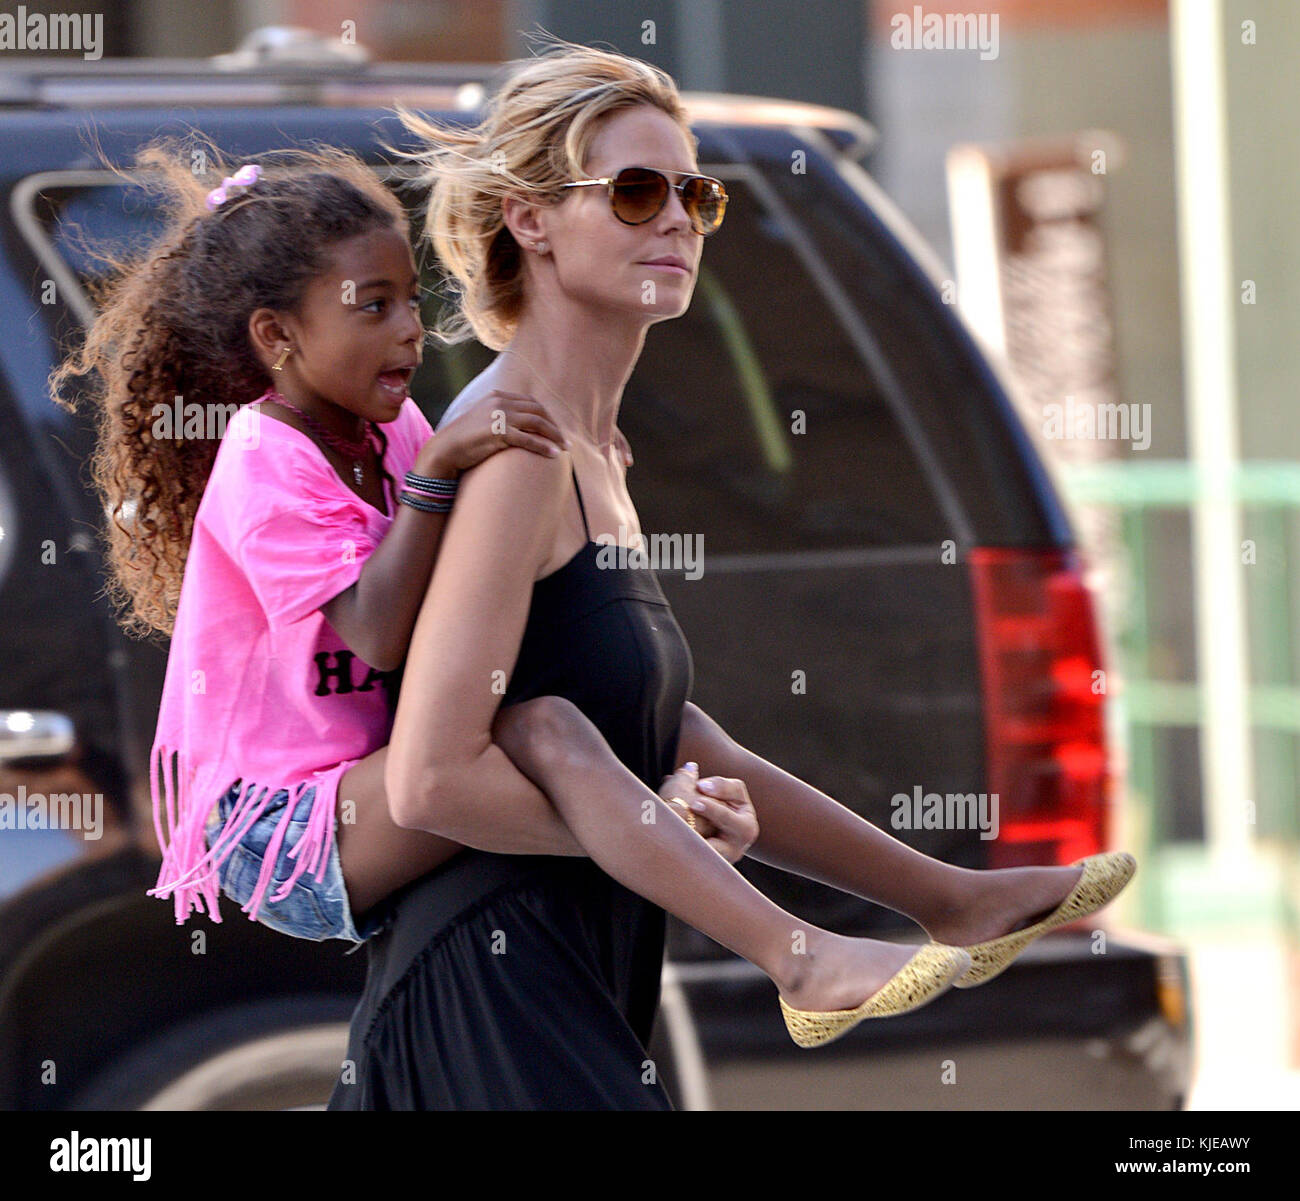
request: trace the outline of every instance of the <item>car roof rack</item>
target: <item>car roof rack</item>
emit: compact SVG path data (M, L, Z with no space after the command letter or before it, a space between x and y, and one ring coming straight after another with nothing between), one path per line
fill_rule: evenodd
M248 35L235 51L205 59L110 58L88 61L76 57L22 56L0 59L0 108L104 108L278 105L341 107L385 107L398 100L417 108L474 113L497 86L505 64L474 62L373 62L364 47L344 44L308 30L267 26ZM874 128L860 116L838 108L785 99L714 92L682 92L691 121L803 127L822 132L839 152L857 160L878 140Z

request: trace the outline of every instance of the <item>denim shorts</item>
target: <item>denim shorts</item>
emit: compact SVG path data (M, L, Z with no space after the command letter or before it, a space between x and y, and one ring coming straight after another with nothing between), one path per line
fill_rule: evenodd
M382 901L364 916L360 928L354 922L344 881L336 836L332 841L322 880L309 867L300 875L287 896L278 902L271 899L299 864L289 853L302 837L310 817L316 790L313 785L303 792L290 819L270 879L259 906L256 920L272 929L291 936L316 941L338 938L354 942L352 950L387 926L391 916ZM262 813L229 852L220 869L221 892L243 907L252 896L263 867L266 850L280 822L289 799L289 790L280 790L271 797ZM220 800L205 829L209 846L228 818L240 796L242 783L237 780ZM335 815L333 828L337 836L338 821Z

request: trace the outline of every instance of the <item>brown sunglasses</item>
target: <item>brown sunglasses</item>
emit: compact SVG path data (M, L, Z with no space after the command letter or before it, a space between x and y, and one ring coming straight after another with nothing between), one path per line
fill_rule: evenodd
M704 237L716 231L722 223L728 197L721 180L701 175L686 175L679 184L672 184L665 174L657 170L644 167L626 167L613 177L585 180L564 184L564 188L598 185L606 186L613 214L625 224L636 225L645 223L660 213L666 205L670 189L677 190L694 231Z

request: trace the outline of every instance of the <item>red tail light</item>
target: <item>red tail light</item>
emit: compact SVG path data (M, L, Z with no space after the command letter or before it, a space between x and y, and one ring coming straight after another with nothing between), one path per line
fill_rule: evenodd
M1105 677L1093 675L1104 670L1092 602L1075 551L974 548L970 556L986 718L987 791L998 796L999 835L991 845L989 867L1069 862L1105 848L1111 782L1104 728Z

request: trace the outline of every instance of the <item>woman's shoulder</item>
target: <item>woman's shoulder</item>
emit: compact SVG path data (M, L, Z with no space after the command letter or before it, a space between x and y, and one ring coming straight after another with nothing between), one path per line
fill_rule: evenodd
M516 521L541 515L534 511L535 506L544 506L561 494L571 469L572 458L567 452L551 457L517 446L509 446L490 455L461 475L458 499L470 494L479 497L490 496L503 503L517 505ZM441 416L437 426L438 431L483 400L503 390L518 395L529 395L524 387L514 387L510 381L485 369L459 392Z
M489 393L492 389L478 385L476 380L470 382L450 403L439 419L436 429L440 429L451 421L462 415L471 405Z
M526 396L533 395L523 376L517 384L504 369L493 363L469 381L453 399L440 418L436 428L440 428L463 414L476 403L496 393L504 392Z
M562 493L572 470L572 455L564 450L554 456L537 453L521 446L508 446L489 455L473 467L461 473L457 501L469 491L503 497L514 503L526 504L541 502L554 495ZM516 513L516 520L525 519L528 515L522 512Z

